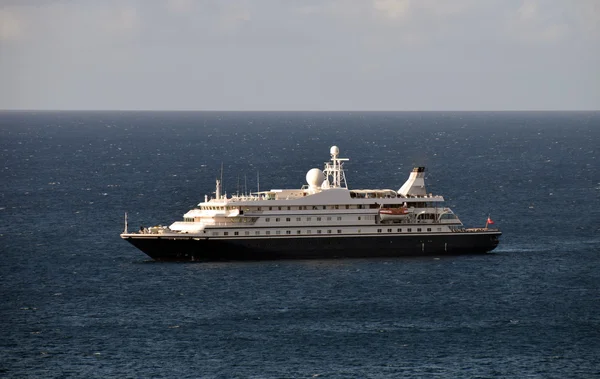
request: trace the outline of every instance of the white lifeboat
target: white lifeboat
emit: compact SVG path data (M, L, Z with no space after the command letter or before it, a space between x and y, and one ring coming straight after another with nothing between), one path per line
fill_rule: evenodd
M401 207L397 208L380 208L379 213L381 220L396 220L403 219L408 217L410 213L409 209L405 207Z

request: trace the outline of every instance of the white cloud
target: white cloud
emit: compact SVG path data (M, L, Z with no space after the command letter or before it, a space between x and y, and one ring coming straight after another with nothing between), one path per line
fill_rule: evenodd
M596 0L578 0L580 1L574 2L576 18L580 25L579 30L588 37L595 39L600 39L600 1Z
M515 12L511 14L506 24L506 30L508 35L520 42L536 44L540 43L547 44L551 44L561 42L568 38L571 32L571 26L568 21L573 21L567 16L575 9L566 2L554 2L534 0L523 0L520 6Z
M17 15L16 13L11 11L7 9L0 9L0 41L7 41L19 39L23 34L23 27L21 19Z
M522 4L517 11L518 17L521 21L526 22L534 20L538 17L538 4L537 0L525 0Z
M411 8L411 0L373 0L373 6L375 10L384 16L393 19L399 19L407 17L409 15Z

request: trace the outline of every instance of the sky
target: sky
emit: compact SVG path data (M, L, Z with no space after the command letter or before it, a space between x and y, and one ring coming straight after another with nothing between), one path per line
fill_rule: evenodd
M0 109L75 110L307 110L399 111L498 110L600 110L600 0L112 0L0 0Z

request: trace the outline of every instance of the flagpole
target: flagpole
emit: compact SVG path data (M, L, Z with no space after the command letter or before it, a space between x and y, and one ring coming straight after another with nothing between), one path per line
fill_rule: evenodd
M489 219L490 221L490 216L488 213L488 217L486 221L485 229L488 229Z

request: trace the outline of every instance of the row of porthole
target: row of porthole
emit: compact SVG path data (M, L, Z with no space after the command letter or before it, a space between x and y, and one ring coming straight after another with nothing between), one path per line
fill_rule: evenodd
M284 235L292 235L291 230L286 230ZM212 232L212 236L217 236L221 233L217 232ZM230 236L229 232L223 232L223 236ZM235 236L240 236L239 232L237 231L232 234ZM302 234L302 230L297 230L296 233L298 235ZM417 228L415 232L422 232L422 228ZM382 233L384 229L377 229L377 233ZM306 230L306 234L312 234L312 230ZM264 235L271 235L271 231L266 231ZM275 234L280 236L282 231L276 231ZM336 234L342 234L342 230L338 229ZM393 229L389 228L387 231L388 233L392 233ZM407 228L406 232L412 232L412 228ZM327 230L327 234L333 234L332 230ZM261 235L260 231L255 231L255 235ZM319 234L323 234L321 230L317 230L316 233ZM397 228L398 233L402 232L402 228ZM251 235L249 231L246 231L245 234L247 236ZM427 232L431 232L433 228L427 228ZM437 228L437 232L441 232L441 228ZM361 229L358 229L358 233L361 233Z

